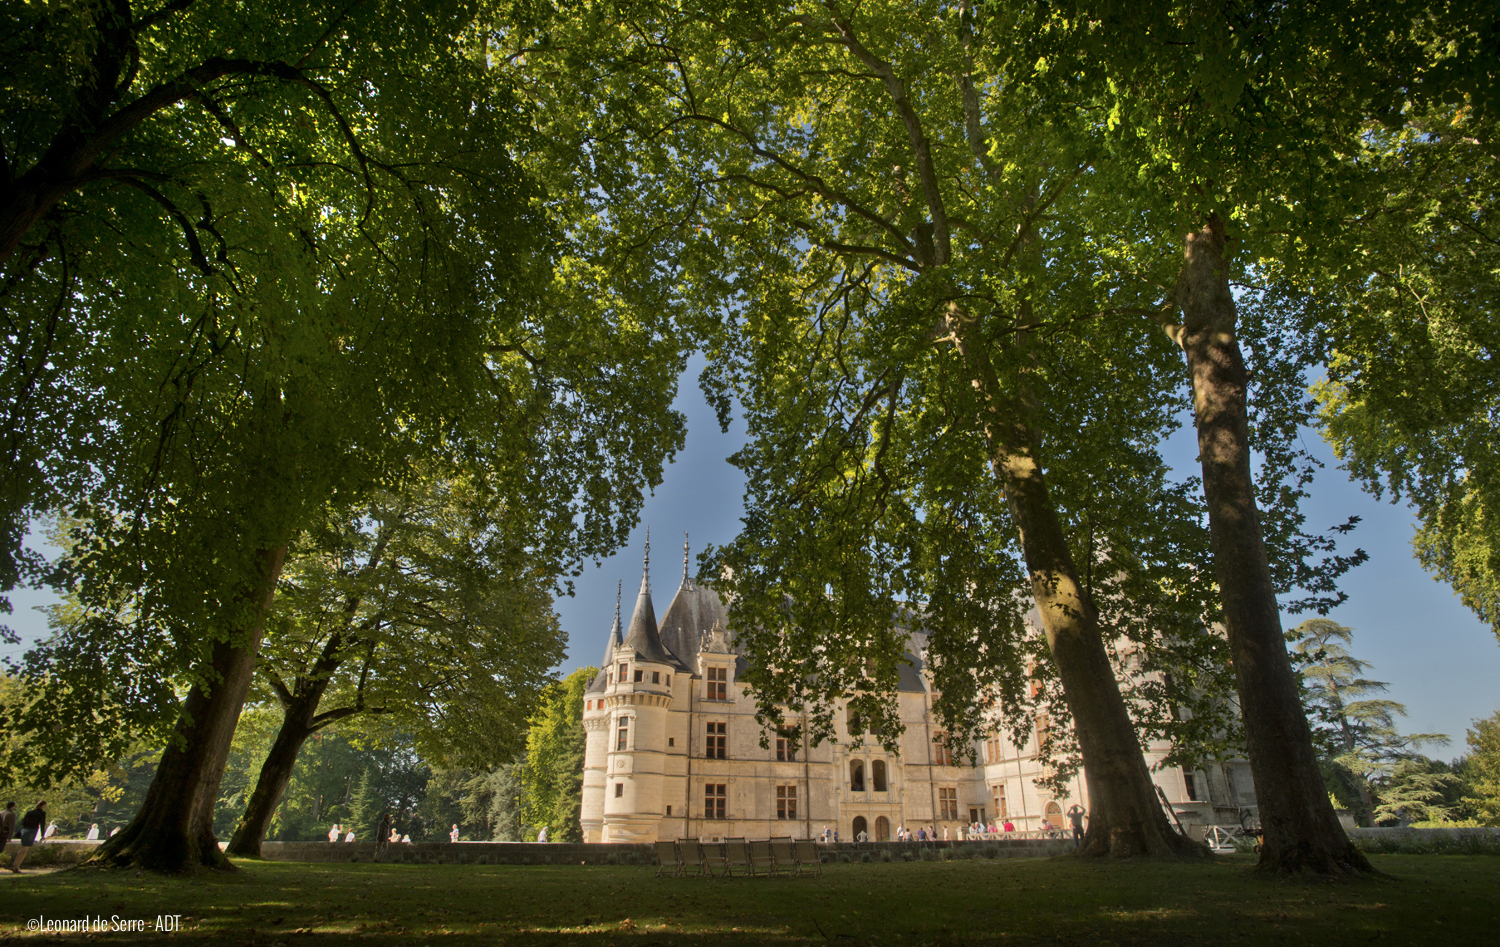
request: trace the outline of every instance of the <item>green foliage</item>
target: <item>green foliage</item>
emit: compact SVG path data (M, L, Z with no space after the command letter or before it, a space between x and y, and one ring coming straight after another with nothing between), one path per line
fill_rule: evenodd
M547 827L551 842L582 842L581 817L581 797L586 734L582 724L584 692L599 672L599 667L578 668L566 678L549 686L544 693L528 734L526 758L521 778L525 786L524 818L529 827Z
M1316 744L1324 757L1324 776L1335 796L1353 810L1361 824L1368 825L1377 818L1397 818L1404 807L1424 819L1445 811L1440 801L1451 781L1431 771L1416 749L1423 744L1448 742L1443 734L1401 734L1395 720L1407 712L1399 702L1371 696L1385 691L1388 685L1361 676L1370 664L1352 656L1344 646L1352 642L1352 629L1320 617L1306 621L1287 633L1294 661L1302 677L1306 708ZM1390 806L1384 805L1383 787L1392 786Z
M635 520L642 495L683 440L682 420L671 408L683 345L646 274L623 260L651 243L619 250L598 234L610 195L573 196L581 141L552 137L537 148L506 71L492 68L484 51L492 35L522 36L527 14L489 3L359 4L345 12L303 3L246 13L230 2L164 6L148 24L39 4L23 8L24 26L5 34L4 60L49 63L6 79L21 84L5 97L6 161L23 190L75 144L87 151L39 220L6 219L19 243L0 248L8 325L0 367L5 414L0 472L0 590L22 577L75 590L82 614L26 658L25 675L49 685L21 724L45 758L28 761L40 772L65 776L174 721L173 694L203 680L205 651L216 641L247 642L260 624L260 564L334 509L351 517L370 494L437 460L463 470L477 494L530 517L538 583L620 543ZM58 510L74 513L69 557L50 571L16 557L28 518Z
M1467 741L1470 751L1459 768L1469 787L1472 794L1463 801L1473 809L1476 818L1484 825L1500 826L1500 710L1490 717L1474 721L1473 727L1467 731Z

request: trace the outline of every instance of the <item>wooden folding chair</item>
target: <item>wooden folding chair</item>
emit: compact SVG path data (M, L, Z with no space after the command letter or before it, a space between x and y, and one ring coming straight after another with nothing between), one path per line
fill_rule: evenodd
M776 837L769 840L776 869L790 873L796 873L797 868L794 841L791 837Z
M769 840L757 840L749 842L749 852L752 874L762 873L769 875L776 875L776 866Z
M733 874L733 869L738 868L744 873L753 875L753 870L745 837L724 839L724 855L727 874Z
M677 852L677 844L673 841L662 841L658 840L654 845L658 866L655 876L660 878L670 867L672 876L682 875L683 864Z
M680 838L677 843L679 859L685 873L713 877L709 862L709 854L696 838Z
M815 843L811 840L796 840L796 860L798 874L811 873L821 875L821 861Z

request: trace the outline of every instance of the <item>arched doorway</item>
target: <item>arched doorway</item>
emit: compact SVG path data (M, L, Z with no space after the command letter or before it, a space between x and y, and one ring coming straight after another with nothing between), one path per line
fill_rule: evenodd
M1050 824L1053 829L1060 829L1062 826L1063 818L1061 806L1055 801L1047 803L1044 813L1046 821Z
M876 818L875 829L875 841L890 841L890 827L888 819L883 816Z
M852 826L851 839L855 841L861 841L861 833L867 833L868 829L868 824L866 819L862 816L857 816L853 818Z
M850 763L850 787L852 791L857 791L861 792L865 790L864 779L864 769L862 761L853 759Z
M885 792L888 790L887 779L887 770L885 762L880 760L872 761L871 768L871 778L873 791L878 792Z

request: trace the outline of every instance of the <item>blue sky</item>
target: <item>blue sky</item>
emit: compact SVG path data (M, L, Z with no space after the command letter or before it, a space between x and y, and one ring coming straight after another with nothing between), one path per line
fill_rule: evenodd
M1365 548L1370 560L1347 575L1342 584L1350 599L1328 617L1354 629L1353 654L1373 664L1369 676L1391 684L1387 696L1408 706L1403 731L1448 733L1454 740L1448 747L1427 747L1430 756L1447 759L1464 751L1464 733L1473 718L1488 716L1500 708L1500 645L1492 631L1465 608L1447 585L1435 581L1415 562L1409 543L1416 522L1408 508L1374 500L1337 468L1330 449L1310 431L1305 442L1324 463L1305 507L1309 529L1329 527L1357 514L1363 521L1344 545ZM695 384L701 362L695 358L683 377L676 407L688 416L687 444L644 507L642 524L632 534L628 546L597 568L590 564L576 581L576 596L558 600L557 609L571 642L564 672L600 661L612 620L617 581L624 581L626 621L639 584L646 527L651 526L653 598L658 616L663 613L681 578L683 531L689 531L694 558L704 543L725 544L739 532L744 477L725 460L744 442L744 429L738 418L728 435L720 433L713 413ZM1196 444L1192 431L1184 427L1164 447L1169 460L1179 470L1197 469ZM1310 616L1283 616L1288 628Z
M1500 710L1500 646L1491 630L1464 608L1447 585L1436 582L1415 563L1409 544L1415 522L1408 509L1376 501L1353 484L1335 465L1328 447L1309 432L1307 443L1327 464L1314 485L1307 507L1309 527L1325 528L1356 514L1364 519L1351 541L1368 551L1370 560L1344 578L1349 601L1329 616L1355 630L1353 653L1373 664L1372 678L1390 683L1388 696L1407 705L1406 732L1443 732L1454 738L1447 748L1428 748L1428 754L1445 759L1464 751L1464 734L1471 720ZM689 532L694 557L705 543L724 544L736 535L742 510L743 476L725 460L744 442L744 427L737 419L729 434L722 434L695 381L702 361L694 359L683 379L676 406L689 418L686 448L666 471L664 482L646 502L641 523L624 549L598 566L590 564L576 581L576 596L558 600L557 609L570 642L563 673L600 660L612 619L616 584L623 580L628 611L639 583L646 526L651 526L654 602L660 616L681 578L683 533ZM45 632L45 623L33 607L52 600L45 594L21 592L13 597L17 610L8 623L29 638ZM1182 471L1197 466L1192 431L1183 429L1166 444L1167 457ZM18 657L18 646L0 644L0 654ZM1289 627L1302 618L1287 617Z

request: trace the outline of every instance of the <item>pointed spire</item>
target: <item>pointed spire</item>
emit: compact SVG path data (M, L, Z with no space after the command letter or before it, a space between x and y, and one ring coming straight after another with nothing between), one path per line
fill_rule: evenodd
M611 638L612 646L621 643L623 639L621 620L621 599L623 587L623 580L617 581L617 596L613 623L611 631Z
M689 562L690 558L689 535L685 530L684 535L683 560L683 575L681 588L691 588L691 583L689 577Z
M623 643L634 650L640 659L655 663L668 664L674 661L661 641L650 593L649 578L649 530L639 596Z

